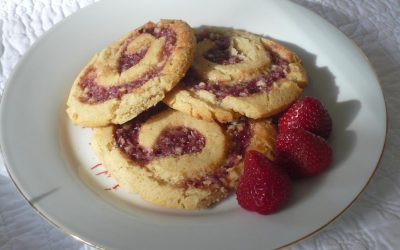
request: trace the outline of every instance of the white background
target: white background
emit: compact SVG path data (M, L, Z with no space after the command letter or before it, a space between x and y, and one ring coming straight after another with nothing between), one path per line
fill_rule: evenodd
M389 118L388 135L386 146L378 171L366 191L350 209L337 220L315 236L292 247L291 249L400 249L400 170L399 166L400 138L400 118L399 114L400 98L400 2L396 0L294 0L298 3L314 11L326 19L342 31L359 45L371 62L377 73L382 86L386 101ZM24 53L40 35L67 16L85 6L95 2L95 0L34 0L18 1L0 0L0 93L1 93L13 68ZM0 157L0 249L92 249L61 232L39 216L21 197L9 178Z

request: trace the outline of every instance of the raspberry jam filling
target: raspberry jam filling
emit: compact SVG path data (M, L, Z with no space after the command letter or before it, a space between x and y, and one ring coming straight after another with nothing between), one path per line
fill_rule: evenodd
M210 61L218 64L227 65L240 63L240 62L244 60L239 56L235 55L231 55L229 51L227 50L221 50L217 48L215 48L206 52L204 55L205 58Z
M203 56L208 60L214 63L219 64L226 65L239 63L244 60L238 55L233 55L229 52L229 48L231 43L229 37L225 36L215 33L204 32L196 36L196 38L198 43L206 39L214 42L214 47L206 52Z
M166 109L165 105L157 105L130 121L122 125L116 125L114 131L114 139L118 147L131 159L144 168L153 159L169 156L177 157L186 154L194 154L202 151L206 143L206 138L197 130L190 128L181 126L171 127L162 131L153 148L146 148L139 144L139 132L143 123L152 116ZM223 125L224 130L230 141L226 157L224 161L218 169L212 174L207 175L199 179L190 179L178 184L179 187L190 188L188 187L204 188L208 188L213 185L227 185L226 177L229 169L236 166L243 160L246 148L248 147L252 135L251 126L247 117L240 120Z
M171 54L176 42L176 33L169 27L158 28L155 26L140 29L131 37L122 43L123 53L118 62L118 72L120 73L137 64L145 55L148 49L149 48L144 48L135 53L130 53L127 51L127 47L131 41L141 34L150 34L158 39L162 37L166 38L162 53L162 58L159 64L140 77L127 83L116 86L106 87L98 84L96 79L97 79L96 69L92 67L88 69L84 75L81 78L78 84L83 91L83 95L79 98L81 102L92 104L99 103L115 98L120 98L124 95L129 93L138 88L153 78L159 75Z
M205 90L214 94L217 98L217 99L221 100L228 96L243 97L249 96L261 92L267 92L271 87L273 83L281 79L285 78L287 73L288 67L288 62L278 56L276 53L270 52L273 66L272 66L270 71L267 73L255 78L248 81L239 82L233 85L227 85L222 83L216 82L211 82L203 81L197 77L193 70L190 70L186 75L182 82L185 86L194 91Z
M206 188L214 185L221 186L228 184L226 178L228 174L228 170L233 167L240 163L244 157L246 149L250 143L251 136L252 136L250 124L248 118L242 118L241 120L232 122L224 125L224 128L226 133L230 139L230 142L228 150L227 155L224 162L218 170L214 173L210 175L207 175L199 179L187 180L180 184L185 188L193 187L198 188Z
M156 157L163 157L171 155L174 156L178 156L186 154L191 154L200 152L205 146L205 137L198 131L194 129L181 126L176 127L172 127L163 131L158 139L153 151Z
M121 73L126 70L137 64L137 63L141 61L146 54L148 49L148 47L143 47L145 48L141 48L138 52L134 53L129 53L126 51L123 53L119 60L119 67L118 72Z
M182 126L170 127L161 132L153 148L146 148L140 145L138 140L139 138L139 132L142 125L155 111L151 110L150 112L146 112L138 117L122 125L117 125L114 131L114 138L119 148L123 150L129 157L141 166L144 166L154 159L169 156L177 157L186 154L192 154L200 152L205 147L206 139L200 132L194 129Z
M271 87L273 83L286 77L288 70L288 66L289 62L283 59L276 53L272 51L268 51L270 56L272 64L271 68L268 72L250 80L236 83L237 84L227 85L222 82L214 82L202 81L191 69L186 75L182 82L183 85L194 91L204 90L212 93L216 96L218 100L221 100L228 96L243 97L249 96L261 92L267 92ZM215 47L205 53L204 56L206 59L219 64L232 64L241 62L243 60L238 56L232 56L227 49L229 48L230 44L229 38L215 33L210 33L204 32L197 35L197 42L207 39L215 42Z

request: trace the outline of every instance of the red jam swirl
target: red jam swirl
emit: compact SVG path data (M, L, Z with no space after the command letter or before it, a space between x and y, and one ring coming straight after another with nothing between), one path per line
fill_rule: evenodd
M146 54L148 50L148 47L143 47L145 48L141 48L138 52L133 53L129 53L125 48L125 50L119 60L118 65L118 72L121 73L126 70L130 68L135 65L143 59Z
M222 82L214 82L202 81L191 69L186 75L182 82L184 86L194 91L203 90L209 91L215 95L217 99L221 100L228 96L243 97L249 96L261 92L267 92L271 87L273 83L286 77L288 70L288 66L289 62L283 59L276 53L272 51L268 51L272 62L272 66L270 71L260 76L247 81L239 82L235 84L227 85ZM241 62L242 59L238 56L232 56L227 49L229 48L230 44L229 38L216 33L203 32L196 36L198 42L207 39L215 42L215 47L206 52L204 56L206 59L219 64L232 64Z
M281 79L285 78L287 73L288 67L288 62L278 56L276 53L270 52L272 60L273 65L271 71L258 77L251 79L251 80L239 82L233 85L227 85L220 82L213 82L203 81L190 69L182 81L183 85L190 89L194 91L205 90L210 92L214 94L217 98L217 99L221 100L228 96L243 97L252 95L261 92L267 92L271 87L273 83Z
M203 57L214 63L219 64L226 65L239 63L244 60L238 55L230 55L229 48L231 43L230 38L217 33L204 32L196 36L197 43L207 39L214 42L214 47L204 53Z
M237 165L243 160L246 149L249 146L252 134L251 130L251 126L247 118L242 118L241 120L235 121L224 125L225 133L229 137L230 141L228 150L227 155L224 162L218 170L214 173L203 177L198 179L193 179L184 181L181 185L185 188L193 187L198 188L205 188L215 186L221 186L228 185L226 178L229 169Z
M172 127L165 130L161 133L157 141L153 150L155 157L163 157L172 155L173 156L178 156L186 154L191 154L200 152L205 146L206 139L201 133L194 129L181 126L176 127Z
M155 159L170 156L178 157L179 155L198 153L205 147L206 139L201 133L194 129L180 126L172 127L162 131L153 148L146 148L139 144L138 138L140 129L143 123L153 115L158 113L165 109L165 105L157 105L130 121L122 125L116 125L114 131L114 139L117 145L129 158L142 167L144 167L151 161ZM246 149L249 146L252 135L250 122L246 117L242 119L223 125L224 130L230 141L226 157L224 161L218 169L213 173L198 179L192 179L186 180L178 184L179 187L187 188L192 187L205 189L215 186L221 186L228 185L227 175L229 169L239 164L243 160Z
M142 49L135 53L131 54L127 51L127 47L130 42L131 41L141 34L150 34L156 38L165 37L165 43L162 53L163 55L160 63L145 74L136 79L121 85L108 87L97 84L97 78L96 69L91 66L81 78L78 84L83 91L83 95L80 97L80 101L84 103L94 104L104 102L111 99L116 98L120 99L124 95L129 93L138 88L153 78L159 75L171 54L176 42L176 33L170 28L164 27L160 28L150 27L142 28L131 37L129 38L122 44L124 52L119 60L118 69L119 73L124 71L137 64L141 60L142 60L146 53L148 48Z
M139 144L139 132L142 125L151 115L155 113L158 108L157 107L152 110L148 111L136 118L122 125L117 125L114 131L114 138L119 148L134 161L141 166L144 166L154 159L169 156L177 157L186 154L192 154L200 152L205 147L206 139L201 133L194 129L182 126L170 127L161 132L153 148L146 148Z

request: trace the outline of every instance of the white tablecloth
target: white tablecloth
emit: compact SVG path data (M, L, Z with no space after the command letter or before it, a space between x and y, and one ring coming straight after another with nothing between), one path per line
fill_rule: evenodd
M351 208L337 220L313 237L291 247L291 249L400 249L400 139L400 35L400 2L396 0L294 0L298 3L318 13L342 31L359 45L371 61L380 79L386 100L389 117L389 128L386 148L378 170L367 190ZM0 0L0 35L1 39L0 50L0 92L1 94L12 69L21 57L37 38L56 23L77 10L97 0ZM40 217L22 198L10 180L0 156L0 249L93 249L64 234Z

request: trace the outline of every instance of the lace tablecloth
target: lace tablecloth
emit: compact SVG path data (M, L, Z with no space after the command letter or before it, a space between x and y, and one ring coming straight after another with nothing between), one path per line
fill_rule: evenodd
M380 79L386 100L389 119L387 144L378 171L367 189L354 205L337 220L313 237L291 247L293 249L400 249L400 170L399 166L400 138L400 28L400 1L394 0L294 0L299 4L314 11L326 19L342 31L359 45L370 60ZM0 0L0 35L1 39L0 50L0 92L1 94L12 69L21 57L37 38L56 23L77 10L97 0ZM0 157L0 249L93 249L64 234L40 217L21 197L9 178Z

